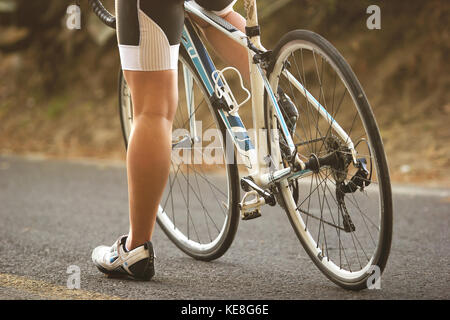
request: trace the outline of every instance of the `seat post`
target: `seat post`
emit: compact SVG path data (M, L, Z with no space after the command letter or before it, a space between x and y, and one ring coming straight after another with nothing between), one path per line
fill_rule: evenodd
M257 11L257 7L256 0L244 0L244 6L246 14L246 26L248 29L255 28L259 28ZM251 36L250 39L254 46L259 49L263 49L261 46L259 33L256 34Z

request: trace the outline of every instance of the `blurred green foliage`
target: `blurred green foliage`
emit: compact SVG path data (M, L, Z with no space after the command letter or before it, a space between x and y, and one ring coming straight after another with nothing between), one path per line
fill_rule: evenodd
M450 113L450 74L447 69L450 52L450 0L257 0L263 43L267 49L273 48L285 33L294 29L307 29L319 33L332 43L347 59L365 89L380 125L388 153L399 155L398 162L391 157L393 163L403 164L404 159L418 159L413 150L428 150L424 155L430 164L437 160L442 165L448 162L450 131L447 124ZM64 153L75 144L88 155L107 149L101 140L91 139L97 129L113 133L107 141L113 151L122 154L123 150L117 113L117 72L120 66L115 33L105 29L91 12L86 0L80 0L82 8L82 29L78 31L68 30L65 25L66 7L75 0L0 0L0 153L3 147L15 150L41 150ZM381 8L381 30L367 30L367 7L374 4ZM243 0L238 0L234 8L243 14ZM114 0L104 0L106 7L113 11ZM55 143L54 134L60 137Z

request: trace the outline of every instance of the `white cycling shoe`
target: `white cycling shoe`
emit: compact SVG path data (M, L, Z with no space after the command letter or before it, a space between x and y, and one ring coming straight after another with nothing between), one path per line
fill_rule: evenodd
M125 234L119 238L112 246L100 246L94 249L92 255L92 261L99 270L111 277L126 277L138 280L149 280L155 275L154 266L154 253L152 243L149 241L138 247L128 252L124 249L127 237Z

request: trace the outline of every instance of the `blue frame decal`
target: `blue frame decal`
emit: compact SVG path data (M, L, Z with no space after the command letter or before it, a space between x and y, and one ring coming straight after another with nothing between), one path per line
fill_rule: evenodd
M216 69L207 51L198 36L190 21L186 19L182 34L181 43L185 48L193 62L195 67L199 74L210 96L214 95L214 86L212 76L213 73ZM219 114L238 147L244 151L255 149L250 139L243 123L239 116L230 115L222 110L218 110ZM241 132L236 132L231 128L240 128L246 131Z

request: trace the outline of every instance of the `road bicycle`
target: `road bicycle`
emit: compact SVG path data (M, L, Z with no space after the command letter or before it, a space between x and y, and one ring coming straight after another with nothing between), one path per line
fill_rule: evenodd
M358 290L370 287L377 267L379 274L385 269L391 245L393 212L391 188L388 167L381 137L371 107L357 78L341 54L326 40L318 34L305 30L294 30L284 35L272 50L267 50L261 45L256 0L244 0L247 22L245 32L240 31L212 12L205 10L192 1L185 1L184 6L186 14L179 55L179 104L174 122L172 149L174 155L169 178L159 209L157 220L160 226L177 247L193 258L208 261L219 258L227 251L235 237L239 221L261 217L261 207L278 205L285 211L294 230L303 247L316 266L333 282L347 289ZM229 81L243 84L238 70L228 67L219 71L205 46L206 42L192 18L205 21L247 50L251 80L249 92L242 85L243 101L238 102L225 75L234 72L238 75ZM121 71L119 81L119 108L123 134L126 146L132 128L133 114L131 96ZM115 27L115 18L105 9L100 1L90 0L93 10L107 26ZM240 115L250 108L243 103L250 99L253 131L247 129ZM295 114L288 114L284 108L287 103L295 107Z

